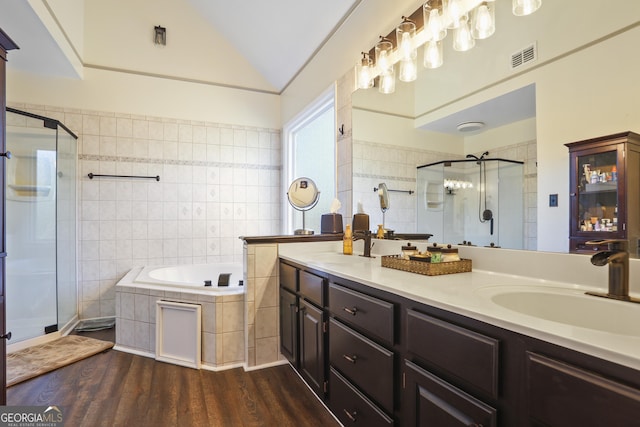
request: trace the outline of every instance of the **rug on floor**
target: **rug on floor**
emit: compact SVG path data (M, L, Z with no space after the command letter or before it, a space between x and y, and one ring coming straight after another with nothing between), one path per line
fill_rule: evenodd
M7 355L7 387L11 386L91 356L111 348L115 343L78 335L68 335L47 343L37 345L14 352Z

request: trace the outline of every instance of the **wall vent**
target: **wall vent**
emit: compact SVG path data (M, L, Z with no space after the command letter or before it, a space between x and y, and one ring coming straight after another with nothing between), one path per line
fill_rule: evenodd
M511 55L511 69L516 69L522 66L527 63L535 61L537 58L537 50L536 43L534 43Z

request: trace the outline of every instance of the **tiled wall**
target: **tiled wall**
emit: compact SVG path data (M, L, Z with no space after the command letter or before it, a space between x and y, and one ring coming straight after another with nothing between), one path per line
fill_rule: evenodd
M115 284L133 265L184 264L243 260L241 235L272 235L280 232L281 155L279 130L218 123L186 121L159 117L137 116L121 113L77 110L35 105L12 104L11 107L59 120L78 135L80 185L79 204L79 318L115 316ZM159 175L161 180L116 178L88 178L87 173L153 176Z

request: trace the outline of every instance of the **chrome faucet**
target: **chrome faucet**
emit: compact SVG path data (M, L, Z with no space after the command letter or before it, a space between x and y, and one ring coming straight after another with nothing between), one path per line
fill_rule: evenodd
M588 295L596 296L625 301L640 303L640 299L633 298L629 296L629 263L628 242L625 240L599 240L586 242L587 245L608 245L608 249L594 254L591 258L591 263L596 266L604 266L608 265L608 293L587 292Z
M375 258L371 256L372 240L372 234L370 230L361 230L363 231L358 231L354 233L353 238L354 241L363 239L364 243L364 252L362 256L366 257Z

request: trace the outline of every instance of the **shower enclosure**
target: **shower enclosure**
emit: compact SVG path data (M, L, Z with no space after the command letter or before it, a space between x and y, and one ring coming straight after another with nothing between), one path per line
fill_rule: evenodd
M510 160L485 158L485 153L480 157L469 155L466 159L441 161L417 167L417 233L432 233L431 241L443 244L461 244L465 243L480 246L497 246L505 248L524 249L524 171L523 162Z
M7 249L6 268L6 330L12 332L11 344L57 331L77 318L76 225L77 137L59 121L13 109L7 108L6 146L12 157L6 163L6 245Z

